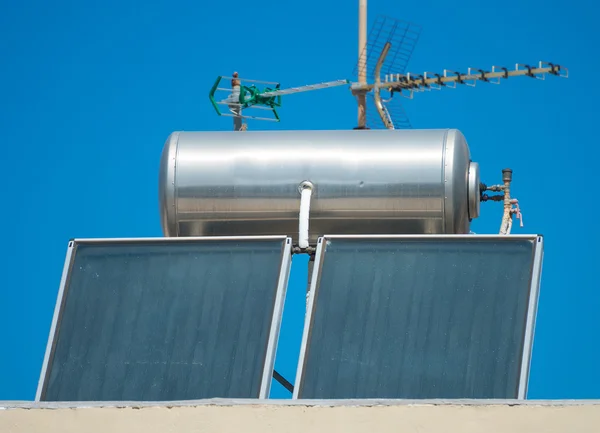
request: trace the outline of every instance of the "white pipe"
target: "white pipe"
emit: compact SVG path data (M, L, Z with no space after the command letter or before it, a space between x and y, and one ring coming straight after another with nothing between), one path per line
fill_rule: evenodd
M310 204L313 187L312 183L306 181L299 184L299 190L301 195L299 219L299 248L307 248L309 245L309 224Z

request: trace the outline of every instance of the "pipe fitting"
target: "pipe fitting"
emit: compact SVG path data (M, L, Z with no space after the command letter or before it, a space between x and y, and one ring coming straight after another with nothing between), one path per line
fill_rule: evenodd
M313 183L309 181L304 181L299 184L298 189L299 193L302 194L302 191L306 189L311 189L311 191L314 187Z

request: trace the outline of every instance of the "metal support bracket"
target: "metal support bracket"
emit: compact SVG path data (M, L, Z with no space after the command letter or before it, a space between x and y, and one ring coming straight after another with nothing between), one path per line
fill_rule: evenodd
M375 81L377 85L373 90L374 96L375 105L383 123L387 129L394 129L394 126L388 112L383 104L381 100L380 91L381 78L380 74L381 72L381 68L388 53L391 47L391 42L386 42L377 62L375 69Z

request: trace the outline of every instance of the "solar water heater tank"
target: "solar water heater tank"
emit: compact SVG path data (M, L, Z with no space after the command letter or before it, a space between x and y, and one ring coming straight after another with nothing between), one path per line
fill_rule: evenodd
M299 185L308 180L313 186L310 208L310 242L315 243L318 237L327 234L469 234L470 222L479 215L480 197L478 164L471 161L469 147L462 132L452 129L439 130L394 130L173 132L165 143L160 163L159 194L161 221L164 235L169 237L188 236L288 235L297 243L300 200Z

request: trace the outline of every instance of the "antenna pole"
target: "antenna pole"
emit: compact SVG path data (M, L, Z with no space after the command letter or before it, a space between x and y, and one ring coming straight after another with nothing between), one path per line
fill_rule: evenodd
M358 80L360 84L366 84L367 80L366 64L367 56L366 48L367 28L367 0L359 0L359 11L358 46L359 65L358 72ZM366 92L361 92L357 95L358 103L358 129L364 129L366 125Z
M231 80L232 90L231 96L238 105L233 107L232 110L235 114L233 118L234 131L239 131L243 129L243 124L241 116L242 112L242 108L239 104L240 91L241 87L241 82L238 76L238 72L234 72Z

